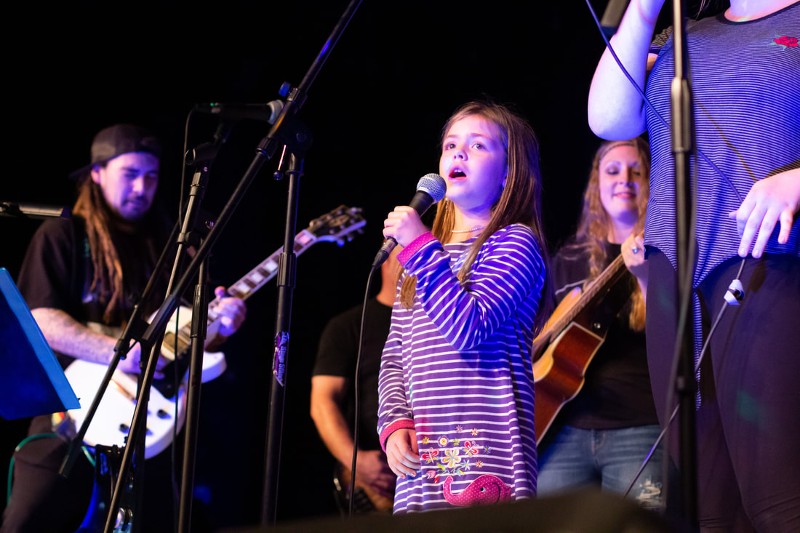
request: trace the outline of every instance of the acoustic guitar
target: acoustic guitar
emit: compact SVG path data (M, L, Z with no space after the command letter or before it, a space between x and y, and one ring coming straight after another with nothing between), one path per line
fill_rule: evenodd
M178 391L174 390L173 379L167 377L153 382L148 401L144 456L148 459L163 451L173 440L173 435L181 429L185 420L186 389L191 338L191 309L181 305L172 316L162 343L161 352L164 357L173 361L164 369L167 376L170 369L182 377ZM84 437L84 442L89 445L125 446L137 400L138 377L116 369ZM362 217L360 208L349 208L343 205L324 215L313 220L308 227L295 236L293 246L294 255L299 255L317 242L335 242L341 246L363 231L366 221ZM66 368L65 375L81 403L81 408L67 411L67 415L78 428L83 424L88 406L99 391L107 371L107 365L77 359ZM247 274L228 288L228 293L245 300L262 287L278 273L279 259L283 252L282 246ZM201 382L205 383L220 376L226 368L225 354L219 352L203 352ZM207 331L209 340L218 325L219 316L214 310L216 299L209 304Z
M535 426L538 445L565 404L576 397L585 383L585 372L605 338L609 325L631 295L633 277L625 267L622 255L618 255L583 291L578 286L569 292L557 307L533 342L535 394Z

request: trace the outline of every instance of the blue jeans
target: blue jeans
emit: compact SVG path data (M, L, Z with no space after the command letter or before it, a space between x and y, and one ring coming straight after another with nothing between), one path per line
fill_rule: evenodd
M590 485L599 486L603 490L624 494L630 485L659 435L661 429L657 424L636 427L602 430L593 430L564 426L548 440L545 446L539 450L538 495L542 496ZM627 495L647 509L660 510L664 502L662 476L663 443L660 443Z

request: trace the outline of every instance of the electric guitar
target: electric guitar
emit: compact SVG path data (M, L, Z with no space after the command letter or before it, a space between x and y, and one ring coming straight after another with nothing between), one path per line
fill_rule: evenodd
M191 339L191 309L181 305L170 319L161 348L162 355L173 361L167 368L171 367L182 376L181 385L174 391L174 380L168 377L154 381L149 395L145 441L145 459L154 457L168 446L185 421L186 387L188 378L189 350ZM87 445L124 446L132 422L137 396L138 376L116 370L88 428L83 440ZM366 221L362 217L360 208L349 208L343 205L323 216L313 220L308 227L295 236L293 248L295 255L299 255L318 242L335 242L342 246L363 231ZM99 391L108 367L104 365L77 359L66 368L65 375L81 402L81 408L67 411L67 415L78 428L83 424L88 406L87 399L94 398ZM283 246L229 288L227 292L232 296L247 299L277 274L280 256L283 252ZM226 368L225 355L220 352L204 352L201 382L205 383L220 376ZM218 298L209 303L207 338L211 339L218 326L219 315L214 311Z
M585 382L585 373L594 356L604 341L610 323L630 296L630 289L633 278L625 267L622 255L618 255L597 278L582 291L579 286L570 291L558 305L533 342L535 394L535 426L538 445L565 404L577 396Z
M366 487L356 486L353 502L353 510L354 514L365 514L377 512L387 513L393 510L393 498L383 494L370 487ZM350 487L352 476L349 468L337 462L334 468L333 482L338 506L342 514L346 514L349 508L350 494Z

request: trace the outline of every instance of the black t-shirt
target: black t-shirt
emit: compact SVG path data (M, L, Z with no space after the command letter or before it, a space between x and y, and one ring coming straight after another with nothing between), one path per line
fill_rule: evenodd
M565 405L555 419L555 425L565 424L586 429L611 429L658 423L650 384L646 354L645 333L630 330L627 319L630 308L627 303L611 322L606 336L588 366L583 387L576 397ZM552 263L557 302L561 301L574 287L581 287L588 274L588 256L584 253L575 254L575 248L571 248L568 254L563 247L554 257ZM608 264L620 254L620 244L607 244Z
M88 254L89 246L82 218L75 217L71 219L51 219L43 222L36 231L29 246L18 277L18 285L30 308L46 307L63 310L80 322L101 322L105 305L92 296L88 288L92 278L92 269ZM28 483L32 478L50 480L55 478L67 445L61 438L38 441L56 443L49 447L36 446L23 448L25 468L15 473L19 485L27 489L20 492L14 505L24 513L44 511L62 516L73 514L76 507L88 509L93 474L97 476L100 502L108 502L111 497L110 488L101 484L109 478L107 472L93 472L94 468L84 461L76 461L74 470L68 479L59 481L60 490L69 492L74 498L49 498L56 483L46 490L34 483ZM156 284L152 293L153 301L150 305L136 300L141 296L169 234L169 225L166 219L152 217L136 228L136 234L126 230L115 232L113 237L125 278L125 307L115 320L129 319L134 304L141 303L145 318L163 301L166 278ZM177 510L173 508L173 457L168 450L147 460L141 502L131 502L144 510L138 517L142 531L161 531ZM51 428L51 414L34 417L28 435L50 432ZM73 359L59 355L60 362L66 367ZM106 326L119 326L116 320ZM197 508L202 508L202 502L195 502ZM94 509L96 517L104 514ZM130 496L127 490L122 502Z
M122 231L112 233L123 272L125 300L123 306L110 321L104 321L103 316L107 301L90 290L93 272L89 252L89 245L83 219L78 216L71 219L51 219L44 222L37 229L26 252L20 271L17 284L30 309L44 307L62 310L81 323L95 322L110 327L119 327L130 317L135 305L139 303L154 267L164 239L163 235L150 236ZM151 303L142 302L145 319L158 308L159 298L163 299L167 281L163 278L151 295ZM67 365L72 360L58 354L62 364Z
M364 344L359 365L359 426L358 445L363 449L375 450L381 448L377 434L378 382L381 355L389 330L392 309L373 298L368 300L364 321ZM312 375L328 375L345 377L347 390L347 421L352 424L355 409L353 385L361 325L362 306L358 305L333 317L327 324L322 333Z

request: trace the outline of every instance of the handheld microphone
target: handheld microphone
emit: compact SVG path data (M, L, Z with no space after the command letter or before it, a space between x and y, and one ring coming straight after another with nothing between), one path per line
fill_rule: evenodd
M446 191L446 181L439 175L434 173L430 173L425 175L418 181L416 193L409 204L417 213L421 216L434 204L444 198ZM374 260L372 267L374 269L381 265L387 259L391 252L397 246L397 241L393 238L389 236L384 242Z
M195 105L195 111L216 115L222 118L235 119L254 119L268 122L270 124L274 124L286 104L281 100L274 100L264 104L254 104L250 103L240 104L235 103L231 104L215 102Z

